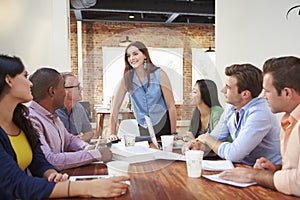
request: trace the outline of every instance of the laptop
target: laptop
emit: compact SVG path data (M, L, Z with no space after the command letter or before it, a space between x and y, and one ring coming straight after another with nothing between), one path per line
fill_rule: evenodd
M145 115L145 117L144 115L145 119L150 135L152 142L156 147L158 149L159 149L159 145L157 141L153 127L151 120L149 116Z

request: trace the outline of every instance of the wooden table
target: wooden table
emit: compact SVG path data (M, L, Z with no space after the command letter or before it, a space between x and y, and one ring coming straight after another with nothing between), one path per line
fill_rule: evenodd
M199 178L190 178L187 176L186 163L181 161L176 161L156 160L142 163L131 164L129 168L129 172L131 179L131 184L127 193L124 195L113 199L130 200L147 200L151 199L160 200L194 200L198 199L205 200L222 200L233 199L237 200L241 199L245 200L268 199L276 199L285 200L300 199L296 197L287 195L256 185L244 188L240 188L215 182L208 180L203 177ZM91 164L89 165L63 171L71 175L95 175L100 174L102 175L107 174L107 169L105 164ZM213 174L218 172L213 172L203 171L202 174ZM75 199L83 199L81 198L72 198Z
M96 133L95 137L98 138L100 134L102 137L103 127L104 123L105 115L110 115L110 109L102 108L104 109L99 109L96 111L97 115L96 132ZM122 119L129 119L134 118L133 112L130 110L131 111L124 110L120 110L119 113L120 114Z

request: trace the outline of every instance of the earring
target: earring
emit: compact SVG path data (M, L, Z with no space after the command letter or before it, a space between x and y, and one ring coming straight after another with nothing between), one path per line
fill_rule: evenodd
M144 69L147 69L147 63L145 58L144 61Z

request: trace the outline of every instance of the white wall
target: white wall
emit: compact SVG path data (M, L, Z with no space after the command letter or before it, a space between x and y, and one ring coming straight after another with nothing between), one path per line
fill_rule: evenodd
M216 64L219 71L223 76L220 76L224 79L224 69L225 67L234 63L251 63L261 68L265 60L271 57L275 57L289 55L294 55L300 57L300 17L299 12L300 8L297 8L290 12L287 20L286 15L289 9L294 6L300 5L300 0L253 0L249 1L233 0L216 0Z
M15 55L21 58L30 74L37 68L41 66L52 66L62 71L67 71L71 70L70 63L69 27L69 0L6 0L0 2L0 54L8 54Z

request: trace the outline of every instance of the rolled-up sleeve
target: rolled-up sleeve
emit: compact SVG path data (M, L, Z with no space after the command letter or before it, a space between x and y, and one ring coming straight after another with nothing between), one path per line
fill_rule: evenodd
M275 187L278 191L289 195L293 195L300 196L300 140L300 122L298 121L290 134L286 133L282 131L281 136L281 150L284 156L282 170L276 171L273 178Z
M273 177L275 187L278 191L284 193L284 194L300 196L300 170L298 166L298 169L280 170L276 172L275 171L274 178Z

